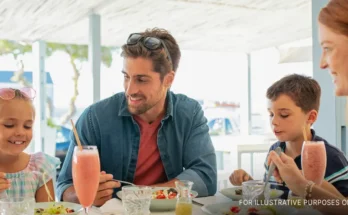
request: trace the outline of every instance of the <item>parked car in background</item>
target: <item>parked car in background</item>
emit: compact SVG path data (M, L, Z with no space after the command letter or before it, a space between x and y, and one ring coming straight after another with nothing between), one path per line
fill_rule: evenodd
M222 135L237 135L241 132L239 132L239 128L237 124L234 119L230 118L213 118L208 121L209 133L211 136Z
M209 128L209 132L215 151L217 164L217 168L221 177L225 177L226 173L228 175L234 170L238 168L238 149L240 145L250 145L255 146L259 144L269 144L269 146L276 141L276 140L273 134L267 131L267 117L260 114L254 113L252 115L252 123L250 135L241 134L240 129L240 114L238 108L213 107L203 110L207 119L207 124ZM254 157L255 161L264 160L264 154L256 153ZM245 165L247 165L251 158L245 157L251 155L246 154L242 159ZM249 164L249 168L253 168L253 164Z
M214 107L212 108L208 108L204 110L204 113L208 121L209 130L209 134L212 136L227 135L240 135L239 124L240 126L239 115L235 108L218 107Z

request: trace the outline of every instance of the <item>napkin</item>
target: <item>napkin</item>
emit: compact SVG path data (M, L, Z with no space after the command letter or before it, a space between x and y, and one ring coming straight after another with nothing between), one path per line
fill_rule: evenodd
M124 210L123 209L122 202L118 199L114 198L109 200L104 204L104 205L100 207L100 210L104 213L102 214L107 213L116 215L123 214Z
M197 203L201 205L220 204L218 203L230 203L231 201L232 200L224 196L220 195L215 195L217 196L202 197L198 198L194 198L193 201L195 203Z

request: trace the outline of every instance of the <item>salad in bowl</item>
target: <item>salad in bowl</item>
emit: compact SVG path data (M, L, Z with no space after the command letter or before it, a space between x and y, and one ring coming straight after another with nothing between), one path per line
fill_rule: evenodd
M78 204L67 202L43 202L41 203L36 203L34 211L34 215L58 215L56 214L64 215L62 214L73 215L78 214L78 211L82 209L82 206Z

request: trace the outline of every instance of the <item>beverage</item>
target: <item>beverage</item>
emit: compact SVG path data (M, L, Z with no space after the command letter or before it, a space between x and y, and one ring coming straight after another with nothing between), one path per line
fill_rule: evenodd
M178 215L191 215L192 213L192 203L187 203L181 202L176 205L176 207L175 214Z
M177 215L192 215L192 203L191 190L194 182L186 180L182 180L180 181L176 181L175 183L178 194L175 213Z
M149 215L150 213L150 206L152 194L152 189L151 187L143 186L126 186L122 187L122 201L125 212L126 215Z
M302 150L302 156L301 154L302 162L302 169L304 176L307 180L310 180L319 185L321 184L324 178L326 169L326 152L325 145L323 141L316 142L312 141L306 141L303 143Z
M84 148L83 150L79 150L76 146L75 148L73 160L72 165L72 171L74 187L79 200L81 205L85 208L90 207L93 203L98 189L99 183L100 167L100 163L97 148L92 146L87 146L90 148Z

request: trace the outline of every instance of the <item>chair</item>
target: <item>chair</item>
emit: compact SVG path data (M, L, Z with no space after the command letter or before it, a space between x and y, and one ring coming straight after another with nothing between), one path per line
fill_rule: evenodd
M268 153L270 146L270 144L244 144L242 145L238 145L237 148L238 165L238 169L240 169L242 165L241 164L242 160L241 158L242 154L251 154L250 158L251 170L250 175L253 176L254 174L253 162L254 154L257 153Z
M230 171L220 170L218 170L217 177L217 189L218 193L219 191L228 187L230 183L229 181L229 177L231 173Z

